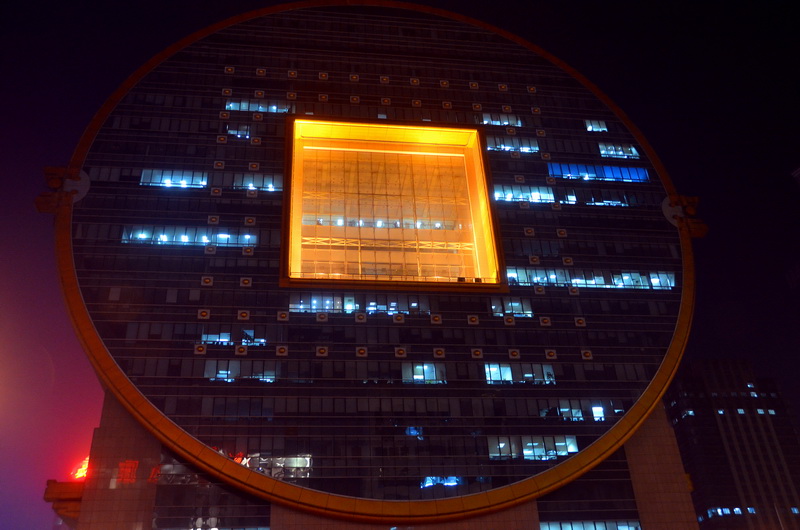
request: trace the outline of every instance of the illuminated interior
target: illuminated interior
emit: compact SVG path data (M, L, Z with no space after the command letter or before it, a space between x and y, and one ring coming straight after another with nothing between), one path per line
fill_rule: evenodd
M296 120L294 124L289 222L288 275L290 279L303 279L473 283L498 284L500 277L479 138L476 130L419 126Z

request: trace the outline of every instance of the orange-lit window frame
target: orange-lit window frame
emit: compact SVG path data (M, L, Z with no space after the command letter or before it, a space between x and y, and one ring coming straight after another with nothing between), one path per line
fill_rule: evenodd
M349 285L358 288L373 285L383 288L405 289L412 285L420 289L441 290L506 290L502 257L498 250L495 223L490 205L488 179L483 161L484 141L476 128L440 127L407 124L318 120L299 118L288 123L288 135L291 140L287 155L287 166L291 175L287 182L284 210L284 243L282 247L282 264L281 284L285 286L334 284L338 286ZM377 274L354 278L347 275L316 274L311 277L302 273L303 253L303 216L316 213L303 210L305 155L311 150L336 152L377 153L397 153L401 155L440 156L463 160L464 184L466 191L463 196L469 205L471 264L475 272L472 277L454 277L430 279L426 277L387 277ZM447 244L431 239L430 244ZM359 244L370 239L358 239Z

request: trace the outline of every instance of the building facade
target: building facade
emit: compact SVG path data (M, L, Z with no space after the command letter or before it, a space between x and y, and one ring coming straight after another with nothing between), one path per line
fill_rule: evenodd
M800 529L800 499L798 487L800 483L800 438L794 418L779 393L774 380L757 377L750 366L744 361L693 361L683 366L667 394L668 412L675 430L683 460L693 485L692 496L701 529Z
M639 529L642 504L624 444L657 408L683 351L694 302L689 219L660 162L626 116L581 76L530 43L482 24L421 6L381 2L308 2L258 11L218 24L167 49L131 77L107 102L85 134L68 168L53 173L54 191L41 202L56 213L60 271L72 319L101 379L108 389L109 441L132 419L153 444L119 442L141 455L120 460L113 441L99 445L87 482L104 491L140 486L154 499L147 521L154 528L181 528L190 517L195 528L257 528L289 507L331 524L422 525L502 517L558 529L566 518L583 528Z

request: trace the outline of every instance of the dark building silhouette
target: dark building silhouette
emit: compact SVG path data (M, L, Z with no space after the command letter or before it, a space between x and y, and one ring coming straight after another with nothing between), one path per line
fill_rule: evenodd
M657 157L623 113L581 76L531 44L477 22L424 7L384 2L314 2L262 10L224 22L178 43L141 68L112 96L89 127L67 169L50 172L51 193L40 198L40 208L55 212L60 273L72 319L108 394L82 492L48 490L80 528L330 528L339 525L482 527L602 530L691 528L694 523L676 447L659 403L682 354L691 319L694 285L689 237L696 234L692 202L677 195Z
M800 481L800 440L794 417L779 393L774 380L758 377L750 365L744 361L719 360L715 361L695 361L684 364L666 396L669 416L673 424L684 463L693 484L693 500L701 529L800 529L800 497L797 492Z

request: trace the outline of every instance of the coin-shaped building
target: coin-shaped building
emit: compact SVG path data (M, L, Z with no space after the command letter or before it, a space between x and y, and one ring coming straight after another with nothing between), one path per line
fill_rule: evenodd
M687 336L693 297L690 251L678 196L648 144L620 110L577 73L536 47L516 37L468 19L420 6L379 2L309 2L258 11L216 25L171 47L136 72L107 102L86 132L68 169L57 223L60 269L72 318L103 383L170 456L132 471L162 493L183 484L223 483L226 489L327 517L379 523L422 524L490 514L551 493L614 455L656 407L679 361ZM207 498L205 508L187 512L196 523L239 529ZM161 507L154 528L184 528Z

